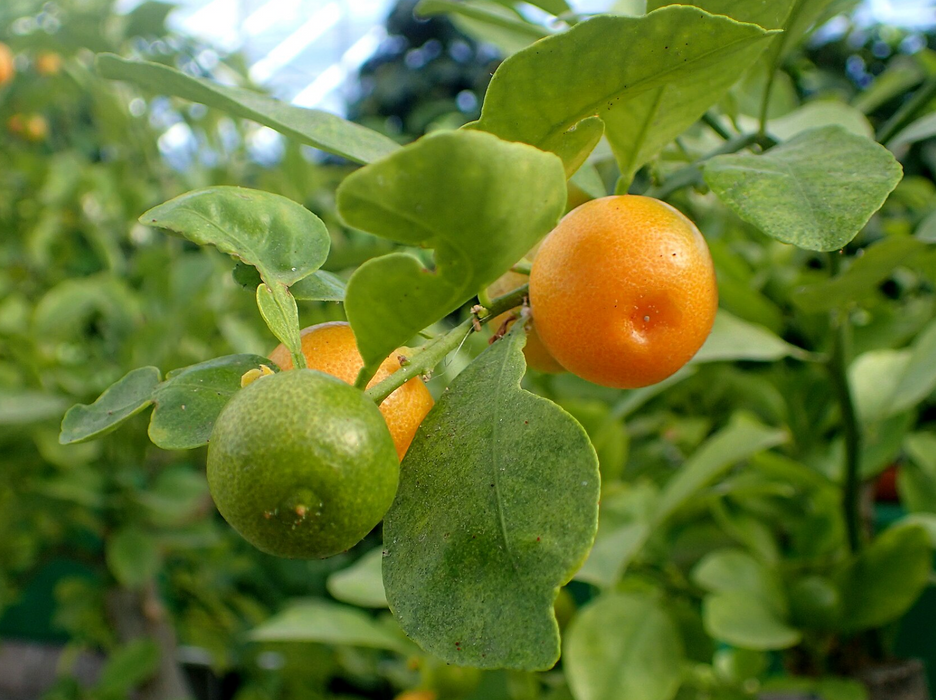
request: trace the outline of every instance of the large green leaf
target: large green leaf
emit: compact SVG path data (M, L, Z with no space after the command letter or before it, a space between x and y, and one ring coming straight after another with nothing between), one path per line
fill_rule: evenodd
M310 600L295 603L252 630L249 635L252 640L260 642L313 642L332 645L342 645L381 649L406 653L412 650L402 635L394 634L367 614L353 607L320 600Z
M280 195L245 188L220 186L188 193L149 210L139 218L146 225L167 229L200 245L212 245L257 269L264 284L257 286L257 301L261 314L275 336L296 355L300 341L296 303L288 288L318 270L327 258L330 242L328 231L321 220L302 206Z
M741 22L756 24L766 29L782 29L793 5L793 0L690 0L686 2L675 2L671 0L648 0L647 5L648 12L665 6L679 4L696 6L714 15L725 15Z
M918 525L909 525L889 528L878 536L851 564L841 575L839 583L842 591L843 607L842 624L847 631L855 631L881 626L902 616L916 601L928 585L932 566L932 552L926 530Z
M609 138L626 173L700 116L740 74L772 34L754 25L743 24L687 6L669 6L641 17L600 16L578 24L565 33L539 41L505 60L495 73L485 97L480 120L472 126L512 141L521 141L559 154L569 175L577 170L602 135L599 117L607 121Z
M718 102L729 89L757 59L770 40L748 41L737 48L731 44L737 38L728 33L726 26L719 26L710 21L700 23L699 13L684 13L680 16L673 15L663 50L688 50L677 41L691 22L693 40L709 43L712 54L697 62L691 73L668 79L666 83L647 92L626 100L620 108L611 109L600 115L605 123L605 132L615 154L622 174L618 189L622 190L630 183L637 170L695 122L714 104ZM788 10L793 0L716 0L692 3L714 15L726 15L736 20L771 28L779 27ZM648 10L678 3L650 1ZM733 26L738 38L743 35ZM725 44L719 46L719 37Z
M554 156L522 144L508 143L488 134L466 131L433 134L349 176L338 189L337 198L340 214L351 225L404 244L435 249L435 270L426 270L416 258L399 252L367 261L354 273L346 289L346 311L365 362L371 369L412 336L454 310L507 270L555 225L563 211L567 193L561 162Z
M828 311L858 301L872 292L902 263L927 246L924 242L910 236L891 236L868 247L849 269L831 279L796 289L791 297L795 304L805 311L813 312Z
M669 700L675 696L681 683L684 655L680 633L676 625L659 603L649 597L632 594L611 594L603 596L583 610L570 625L565 643L564 666L575 700Z
M265 125L301 142L359 163L367 163L384 156L397 149L398 145L386 136L323 111L300 108L251 90L219 84L208 80L187 75L167 66L156 63L126 60L111 54L100 54L96 62L98 71L105 78L129 81L156 93L175 96L222 110L236 116L252 120Z
M808 250L825 251L837 250L853 239L900 181L902 174L901 166L886 149L870 139L854 135L840 127L834 126L810 130L761 155L737 154L718 156L708 161L705 167L705 180L720 199L742 218L773 238Z
M131 417L139 413L152 403L152 393L160 380L160 373L157 367L144 367L133 370L103 392L92 405L76 405L69 409L63 419L59 440L62 445L83 442L100 437L114 430Z
M801 639L801 634L782 620L767 602L757 596L747 592L734 591L729 593L717 593L707 596L703 601L703 619L706 630L713 638L746 649L768 651L788 648L797 644Z
M550 668L559 657L559 633L552 606L559 589L583 563L595 535L600 484L597 458L584 430L558 406L518 387L524 372L522 329L516 329L488 348L458 376L423 422L402 464L399 491L384 523L384 580L388 601L405 632L429 652L450 663L480 667L537 670Z

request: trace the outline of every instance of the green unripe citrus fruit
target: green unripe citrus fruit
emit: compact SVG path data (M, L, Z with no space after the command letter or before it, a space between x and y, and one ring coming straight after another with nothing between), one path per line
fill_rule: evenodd
M361 540L384 516L398 490L399 463L392 438L377 406L360 391L329 375L306 369L262 377L235 394L217 418L209 443L207 473L210 490L219 511L231 526L256 547L268 553L290 558L323 558L343 552Z

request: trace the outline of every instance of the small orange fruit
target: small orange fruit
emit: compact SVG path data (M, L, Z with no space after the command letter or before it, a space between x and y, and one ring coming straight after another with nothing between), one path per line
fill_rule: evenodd
M352 329L347 322L328 322L309 327L301 331L302 351L308 367L334 376L349 384L354 383L363 364ZM398 456L402 460L420 424L434 404L433 398L419 377L412 379L392 393L379 406L395 444ZM405 354L405 349L400 349L385 360L368 386L373 386L401 367L399 356ZM284 370L293 369L293 362L288 351L282 343L270 353L268 358Z
M0 41L0 87L11 81L15 75L15 71L14 56L9 46Z
M45 51L41 53L36 57L35 64L36 70L40 75L47 76L51 76L56 75L60 72L62 64L62 59L60 55L54 52Z
M24 123L23 136L29 141L37 143L45 140L48 135L49 128L48 123L43 115L35 114L28 117Z
M635 388L655 384L676 372L698 351L712 329L718 302L714 268L706 243L695 225L677 209L657 199L625 194L596 199L571 211L545 239L533 263L530 281L530 303L537 330L547 350L567 370L597 384L618 388Z

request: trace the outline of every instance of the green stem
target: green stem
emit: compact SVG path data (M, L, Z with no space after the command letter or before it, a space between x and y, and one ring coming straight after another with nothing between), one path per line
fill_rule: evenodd
M914 94L879 130L876 138L879 143L885 144L895 136L908 124L913 120L920 110L924 108L936 95L936 75L924 83Z
M489 308L483 308L477 313L473 312L471 317L448 332L437 337L423 346L409 358L408 363L376 385L366 390L365 394L378 405L398 388L414 377L422 375L434 368L450 353L459 347L470 334L497 316L523 304L529 293L529 285L523 285L515 290L493 300Z
M650 189L644 194L659 199L664 199L674 192L685 187L701 183L702 179L702 172L699 166L710 159L720 155L738 152L755 144L759 144L766 149L777 143L769 137L753 133L740 135L728 141L704 156L694 163L677 171L658 186Z
M718 120L717 117L710 112L706 112L702 117L702 121L724 140L729 141L732 139L732 135L728 130L724 128Z
M860 463L861 436L856 412L847 377L847 356L850 337L850 326L846 311L838 310L832 312L831 324L833 333L832 350L827 364L840 407L844 431L845 449L845 468L843 478L842 505L850 551L855 553L861 550L863 542L863 528L860 505L861 492ZM830 269L833 276L838 274L840 265L837 252L831 252L830 257Z
M778 68L774 67L771 71L766 84L760 107L759 124L758 134L765 137L768 118L770 100L774 83Z
M532 264L527 262L519 262L511 268L512 272L529 276L531 273L532 268Z

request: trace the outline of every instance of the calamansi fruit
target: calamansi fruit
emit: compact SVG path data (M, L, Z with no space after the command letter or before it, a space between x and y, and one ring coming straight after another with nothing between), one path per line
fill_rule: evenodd
M353 385L363 364L351 326L345 322L329 322L305 328L301 333L302 349L308 368L327 373ZM394 441L399 458L403 458L420 424L434 404L431 395L420 378L414 378L396 390L380 404L380 408ZM407 350L400 349L385 360L368 386L378 383L400 368L400 356L405 356ZM286 347L280 344L268 357L283 370L293 369L292 360Z
M11 81L15 75L15 66L13 54L9 46L0 41L0 87Z
M35 62L36 71L41 75L46 76L51 76L56 75L60 72L62 64L62 59L60 55L54 52L42 52L36 57Z
M323 558L345 551L363 538L383 518L396 493L400 468L391 436L375 404L357 389L329 375L313 370L300 370L261 377L236 393L221 412L210 435L207 464L208 485L216 506L228 523L253 545L267 553L290 558Z
M597 384L618 388L636 388L656 383L675 373L697 352L711 331L718 303L715 274L708 248L696 226L678 210L659 200L643 196L625 195L597 199L580 206L566 215L544 241L534 261L530 278L530 304L538 333L548 351L567 370Z

